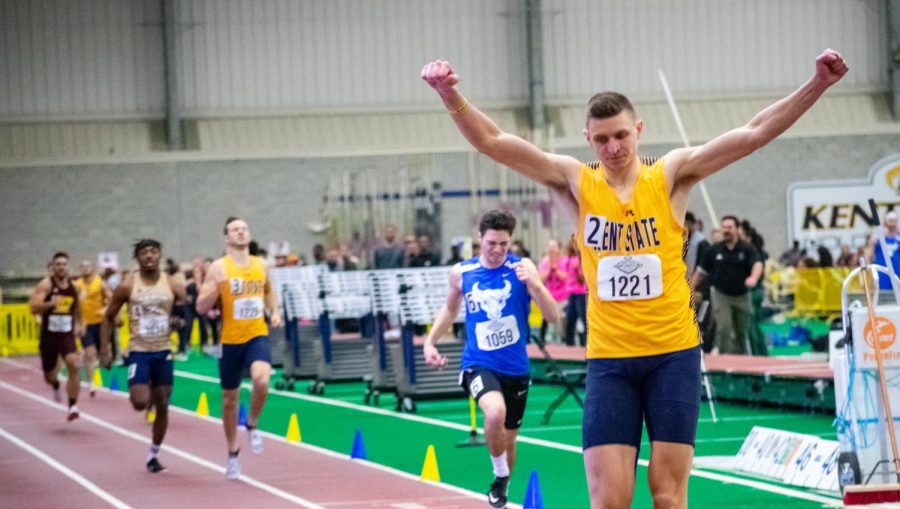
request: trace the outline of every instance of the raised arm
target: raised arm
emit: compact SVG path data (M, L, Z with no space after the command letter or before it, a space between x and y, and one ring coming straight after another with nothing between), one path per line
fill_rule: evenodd
M542 281L539 273L533 262L530 259L524 258L516 264L516 274L519 280L525 283L530 295L535 301L540 309L545 320L549 323L556 323L559 319L559 309L556 302Z
M209 312L215 304L219 296L219 284L225 280L225 272L221 258L211 264L200 286L196 303L196 307L198 314L203 315Z
M438 312L430 331L425 340L423 352L426 363L437 368L443 368L449 360L440 354L434 345L447 333L459 312L462 296L461 274L460 265L456 263L451 270L449 277L449 292L445 303Z
M424 66L421 76L439 95L459 130L471 145L481 153L537 182L554 189L563 189L575 182L581 163L572 157L547 153L518 136L505 132L490 118L473 105L461 94L456 85L460 80L447 61L437 60Z
M685 193L690 190L690 186L764 146L787 130L813 105L826 90L841 79L848 72L848 67L841 55L834 50L828 49L816 58L815 74L805 83L790 95L778 101L756 114L746 125L728 132L700 146L674 150L665 156L666 171L669 182L674 186L673 193L677 192L679 187L687 187Z

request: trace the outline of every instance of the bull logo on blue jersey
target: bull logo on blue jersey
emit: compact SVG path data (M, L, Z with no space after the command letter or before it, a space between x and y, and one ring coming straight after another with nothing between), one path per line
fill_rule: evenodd
M512 286L509 280L504 280L504 287L497 289L480 289L477 282L473 285L471 293L471 299L478 303L479 307L483 310L491 321L499 320L506 303L511 295Z

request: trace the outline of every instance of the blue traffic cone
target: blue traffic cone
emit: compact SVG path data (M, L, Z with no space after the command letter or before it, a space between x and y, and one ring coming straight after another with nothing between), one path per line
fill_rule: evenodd
M240 403L238 410L238 425L246 427L247 425L247 418L248 414L247 408L245 403Z
M356 432L352 449L351 455L351 459L359 459L366 460L367 458L366 452L361 432L358 428Z
M536 470L533 470L530 477L526 492L525 499L523 503L523 509L543 509L543 503L538 478Z
M117 376L113 375L109 386L110 391L118 391L120 390Z

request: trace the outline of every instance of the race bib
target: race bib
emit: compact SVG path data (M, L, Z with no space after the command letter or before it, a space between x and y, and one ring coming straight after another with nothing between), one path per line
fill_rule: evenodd
M138 323L138 332L141 337L152 337L166 335L170 332L169 328L170 324L169 317L165 316L149 316L139 318Z
M476 323L475 330L478 348L483 351L492 351L507 347L518 342L520 338L520 334L517 322L514 316L506 316L496 320Z
M72 331L73 321L71 315L51 315L48 316L48 331L58 333L66 333Z
M261 318L263 315L264 306L262 297L251 297L249 298L237 299L234 301L233 314L233 320L249 320Z
M662 293L662 271L661 262L658 256L654 254L643 254L639 255L611 256L602 258L599 263L597 273L597 283L598 295L601 300L611 301L642 300L659 297Z

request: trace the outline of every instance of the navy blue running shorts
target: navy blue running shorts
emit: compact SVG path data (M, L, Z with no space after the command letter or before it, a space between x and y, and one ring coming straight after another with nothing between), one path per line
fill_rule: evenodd
M650 440L694 445L700 405L701 375L700 366L701 352L699 347L658 355L624 358L588 359L583 425L583 448L611 444L632 445L639 449L644 419Z
M258 336L245 343L239 344L222 344L222 355L219 362L220 382L223 389L229 390L239 388L243 369L249 369L253 362L263 361L271 365L271 354L267 336Z
M174 368L171 350L166 350L157 352L132 352L127 356L128 368L128 378L129 387L136 385L144 385L148 384L153 388L160 386L172 386Z
M100 336L101 324L90 324L85 326L85 334L80 339L82 348L93 346L99 349L100 343Z

